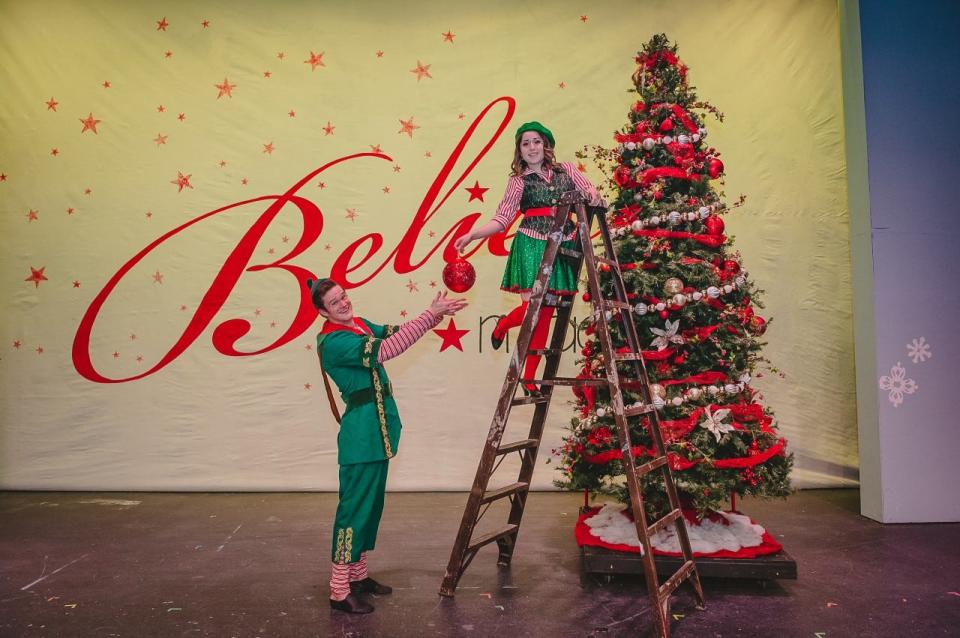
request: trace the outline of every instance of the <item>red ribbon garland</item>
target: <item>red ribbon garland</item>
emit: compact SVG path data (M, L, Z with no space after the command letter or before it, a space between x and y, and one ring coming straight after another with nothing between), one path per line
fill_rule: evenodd
M725 235L704 235L691 233L683 231L672 231L657 229L648 229L646 230L636 230L632 232L636 236L655 238L680 239L687 239L692 240L712 248L719 248L726 240Z
M706 385L725 382L728 376L725 373L717 371L709 371L678 379L671 379L658 381L659 384L666 387L681 384Z
M782 438L762 452L749 456L715 460L710 462L712 466L718 469L739 469L756 466L768 460L777 454L783 451L786 445L786 440ZM689 469L700 463L705 462L706 459L688 460L672 452L667 452L668 462L672 470L679 471ZM606 451L596 455L584 455L583 459L592 464L604 464L614 460L622 460L623 454L620 449ZM656 455L655 449L643 446L633 446L630 451L635 458Z
M681 179L686 179L700 181L700 174L692 174L680 168L674 167L655 167L643 171L640 182L641 186L646 186L653 181L663 177L667 177Z

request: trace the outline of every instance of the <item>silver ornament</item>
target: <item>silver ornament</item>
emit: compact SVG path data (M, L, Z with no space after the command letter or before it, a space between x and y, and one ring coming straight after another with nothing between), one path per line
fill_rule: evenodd
M642 145L645 150L649 151L653 149L655 145L654 139L648 137L642 141Z
M663 285L663 289L665 293L669 295L673 295L678 293L682 291L684 286L683 281L675 277L671 277L666 280Z
M714 286L707 287L706 293L711 299L715 299L719 297L721 292L718 288Z

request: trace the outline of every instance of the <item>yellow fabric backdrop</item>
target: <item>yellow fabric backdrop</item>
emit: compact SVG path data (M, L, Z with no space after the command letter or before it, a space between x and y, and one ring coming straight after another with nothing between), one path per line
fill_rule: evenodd
M277 268L244 273L213 321L184 353L155 373L124 383L97 383L79 374L71 351L91 302L124 264L162 235L206 213L240 201L283 193L315 169L337 158L380 150L390 158L354 158L313 177L296 193L323 210L323 233L290 263L325 275L349 244L368 233L380 233L384 245L350 277L371 280L351 292L359 313L392 324L425 308L440 282L442 247L409 273L387 257L411 226L434 180L481 111L500 97L510 98L517 108L487 154L481 152L510 112L502 99L481 120L425 212L435 211L410 246L413 265L424 259L459 220L472 213L491 216L504 188L515 126L534 118L553 128L563 160L584 144L612 144L611 133L625 122L634 54L652 33L663 31L677 42L701 97L720 107L728 119L708 124L712 142L724 155L728 201L747 193L747 206L726 220L753 278L767 291L768 355L787 377L757 379L798 459L798 484L840 484L855 474L856 452L849 261L837 10L834 2L560 2L309 2L247 3L3 2L0 6L0 249L0 293L6 301L0 331L0 488L94 489L333 489L336 485L335 423L329 415L312 343L320 322L282 347L254 356L224 356L210 342L215 326L238 317L252 324L236 348L249 352L271 345L292 324L300 299L293 277ZM472 259L479 276L456 326L468 330L458 351L431 334L389 366L406 429L389 478L392 489L460 489L469 486L505 371L507 355L480 348L480 318L512 308L515 299L497 290L504 260L484 248ZM271 202L260 200L199 221L151 250L122 277L95 317L88 351L96 373L117 380L151 370L181 335L228 255ZM250 265L269 263L288 253L303 233L303 217L288 203L258 241ZM560 400L553 408L539 463L557 444L572 410ZM549 465L536 473L536 486L550 486ZM465 190L476 182L487 190L480 201Z

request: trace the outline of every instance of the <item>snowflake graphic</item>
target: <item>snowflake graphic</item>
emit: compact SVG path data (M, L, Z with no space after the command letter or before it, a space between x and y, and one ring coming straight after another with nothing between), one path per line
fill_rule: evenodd
M879 380L879 387L883 390L889 391L888 399L894 407L899 407L903 402L904 394L913 394L918 388L918 384L912 379L906 378L906 371L899 361L895 366L892 367L889 376L881 376Z
M922 363L933 356L930 348L930 344L926 342L924 337L921 337L913 339L911 343L906 346L907 348L908 356L912 359L913 363Z

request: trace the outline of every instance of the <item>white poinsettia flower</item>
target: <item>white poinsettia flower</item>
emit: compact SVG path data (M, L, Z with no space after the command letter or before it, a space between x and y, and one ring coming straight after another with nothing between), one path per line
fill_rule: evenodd
M657 337L651 342L651 346L655 346L659 350L663 350L667 348L670 343L681 344L685 343L684 337L678 334L679 320L671 321L665 321L665 329L651 327L650 331Z
M709 405L705 410L705 419L698 425L708 430L714 434L718 442L725 433L730 432L734 430L732 423L722 423L730 414L731 410L727 409L720 409L711 413Z

